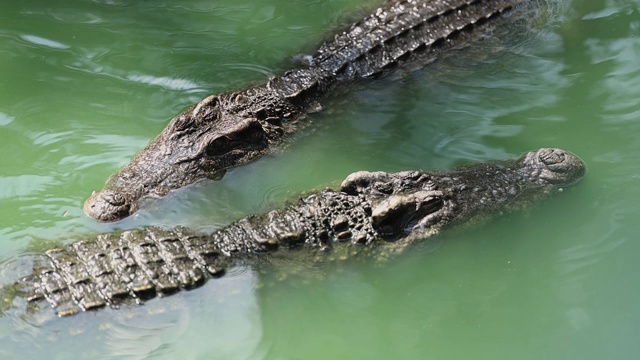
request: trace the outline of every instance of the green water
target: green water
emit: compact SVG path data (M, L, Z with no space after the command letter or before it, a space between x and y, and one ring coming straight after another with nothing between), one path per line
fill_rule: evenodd
M415 247L411 252L382 265L366 263L299 271L302 275L281 281L242 268L199 289L117 311L105 310L61 320L46 320L13 312L0 319L0 358L19 358L346 359L428 358L433 359L635 359L640 353L640 245L636 237L640 230L640 120L640 2L636 0L568 0L540 11L524 35L501 37L484 46L455 53L425 70L368 83L326 104L325 111L312 117L314 125L283 151L228 173L221 181L178 192L135 217L115 225L98 224L82 215L81 203L164 127L169 118L208 94L240 88L279 73L296 63L295 56L313 51L325 32L365 13L366 0L290 1L163 0L142 2L111 0L53 2L29 0L0 2L0 242L0 283L7 283L26 271L20 257L53 241L61 244L95 232L153 224L219 227L249 213L262 212L306 190L332 185L354 170L431 169L498 158L509 158L539 147L562 147L580 155L588 165L588 176L580 185L525 213L512 214L472 230L454 231Z

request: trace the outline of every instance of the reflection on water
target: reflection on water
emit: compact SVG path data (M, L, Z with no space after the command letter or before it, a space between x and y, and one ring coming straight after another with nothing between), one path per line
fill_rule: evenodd
M638 220L640 131L639 1L553 1L517 36L498 32L490 42L454 52L425 70L357 85L324 104L324 111L309 118L313 124L278 153L228 173L222 180L203 182L158 201L150 199L145 211L119 224L98 224L82 215L81 203L164 127L170 118L208 94L243 87L281 72L315 49L327 29L367 1L358 0L245 2L241 1L164 0L151 2L95 1L70 5L45 1L0 2L0 134L4 156L0 160L0 278L4 284L30 269L19 260L53 240L58 243L100 232L151 224L167 226L182 224L214 230L250 213L263 212L310 189L335 186L349 173L359 170L431 169L496 158L512 157L541 146L564 147L580 155L589 165L586 180L567 194L524 214L514 214L473 230L452 232L386 264L358 263L312 268L290 263L299 277L259 276L248 270L226 276L200 289L124 309L100 311L67 319L48 319L48 310L31 317L13 313L0 319L0 358L21 356L71 358L119 357L198 358L470 358L565 359L633 358L640 350L636 337L640 330L640 293L637 289Z

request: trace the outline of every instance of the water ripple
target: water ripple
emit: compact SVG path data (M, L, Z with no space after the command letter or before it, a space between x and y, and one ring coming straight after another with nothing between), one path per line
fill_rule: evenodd
M257 64L247 63L236 62L234 63L222 64L227 67L231 70L241 70L259 74L266 77L273 76L273 69L269 68L270 67L262 66Z
M34 35L20 35L20 39L21 38L33 44L59 50L65 50L70 48L71 46L67 45L63 43L42 37Z
M168 77L157 77L149 75L131 74L125 77L129 80L150 85L159 86L171 90L188 90L201 87L199 85L191 81L184 79L179 79Z
M9 124L13 122L15 119L15 117L10 116L4 113L0 112L0 126L4 126Z
M80 71L92 74L101 74L122 80L143 84L161 87L170 90L178 90L201 91L205 86L186 79L176 78L165 76L155 76L147 74L133 73L108 65L103 65L97 62L101 56L105 56L109 53L100 51L93 53L89 53L84 56L79 57L70 64L66 66L73 70Z
M75 23L78 24L99 24L104 23L104 19L97 15L93 13L86 11L70 11L66 8L64 9L52 9L48 12L52 17L62 23L67 24Z
M49 187L54 186L59 183L53 176L33 175L26 175L8 176L0 177L0 199L9 199L33 195L44 192Z
M55 133L45 132L35 132L29 137L33 139L33 145L44 146L50 146L62 141L66 141L69 136L73 135L73 131L63 131Z

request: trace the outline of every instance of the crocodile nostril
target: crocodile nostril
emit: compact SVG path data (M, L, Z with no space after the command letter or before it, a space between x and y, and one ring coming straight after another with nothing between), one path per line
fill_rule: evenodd
M84 203L84 212L90 217L100 221L107 222L118 221L129 215L135 207L128 203L125 196L111 191L103 191L105 192L95 193Z
M120 194L109 191L102 193L101 196L105 201L111 205L116 206L121 206L125 204L125 198L121 195Z
M540 161L547 165L553 165L561 163L565 160L565 155L564 151L557 149L542 149L539 153L538 157L539 157Z

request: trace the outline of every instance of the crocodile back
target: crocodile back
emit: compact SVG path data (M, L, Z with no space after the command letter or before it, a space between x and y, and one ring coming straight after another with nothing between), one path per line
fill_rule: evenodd
M408 0L396 2L390 2L379 8L361 21L354 24L346 31L337 34L333 40L325 43L318 50L313 59L313 64L328 73L333 74L342 80L347 80L375 76L412 58L418 57L423 64L433 61L441 51L468 42L469 37L477 37L487 33L500 18L522 0ZM483 27L487 31L473 31Z

